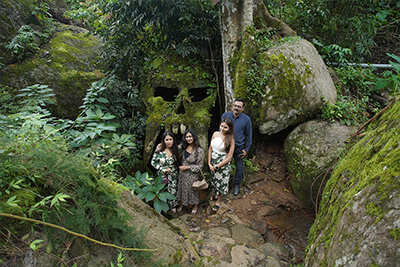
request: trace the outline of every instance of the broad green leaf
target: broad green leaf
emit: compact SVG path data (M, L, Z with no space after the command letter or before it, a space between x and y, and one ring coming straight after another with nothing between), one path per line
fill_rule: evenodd
M98 99L97 97L97 101L98 101L102 103L109 103L108 99L107 99L103 97L99 97Z
M162 193L167 199L171 200L175 200L176 198L174 195L168 192L164 192Z
M165 202L167 201L167 196L165 194L161 193L157 195L159 196L158 197L160 201Z
M16 203L20 201L18 200L15 201L15 200L17 196L16 195L12 197L7 200L7 204L14 207L18 207L18 205Z
M147 202L153 200L154 199L156 195L152 192L150 192L146 194L146 200Z
M387 86L389 82L385 79L380 79L376 82L375 86L375 90L379 90Z
M102 117L103 120L110 120L115 118L117 116L113 115L112 115L108 113L103 116Z

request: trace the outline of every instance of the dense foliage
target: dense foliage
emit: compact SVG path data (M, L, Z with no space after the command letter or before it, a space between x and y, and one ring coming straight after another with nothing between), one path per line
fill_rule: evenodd
M102 0L95 3L88 2L75 10L68 13L70 17L77 19L84 19L87 25L94 33L98 34L107 41L105 55L110 68L122 77L137 80L141 75L144 67L151 62L152 56L158 56L162 51L173 49L184 57L193 54L206 54L206 57L211 58L209 48L211 44L212 52L219 46L220 32L219 34L218 12L213 6L211 2L206 0L181 0L161 1L157 0L129 1L112 1Z
M386 105L388 100L399 95L400 81L400 57L390 54L387 55L395 60L389 62L394 70L386 70L381 76L374 74L374 69L366 68L343 67L334 69L338 79L335 84L337 90L338 98L335 104L329 103L321 109L320 119L333 121L338 120L340 123L350 125L358 125L364 123L379 111L382 107ZM385 102L380 102L375 101L373 96L377 97L382 94L387 96ZM384 89L383 93L380 92Z
M289 0L285 1L277 0L265 0L270 12L277 17L283 20L297 32L301 36L315 43L321 54L326 56L332 62L343 62L343 59L351 60L351 62L362 62L365 57L370 55L371 49L375 44L375 37L379 34L380 38L393 38L399 40L400 36L399 27L400 1L382 0L377 1L373 0L341 0L337 1L331 0Z
M210 51L219 51L218 5L213 6L210 1L161 1L157 0L137 1L116 1L102 0L95 3L87 2L76 6L74 10L68 13L70 17L84 19L88 27L107 40L106 58L110 68L124 78L129 77L137 83L148 65L152 63L153 57L168 49L174 49L183 56L194 54L205 54L210 44ZM345 1L319 0L315 1L307 0L298 1L292 0L264 0L269 12L285 22L301 36L313 42L327 64L334 63L362 62L364 58L371 57L371 50L375 45L376 37L384 33L400 40L400 34L398 28L399 21L400 1L385 1L359 0ZM342 123L351 124L363 122L380 108L380 104L374 102L370 97L372 93L377 93L380 88L373 85L380 77L374 75L372 70L354 70L344 67L337 69L338 75L350 80L338 86L339 100L337 106L329 104L320 117L327 119L338 118Z
M102 178L99 170L95 168L84 151L72 152L68 144L59 134L56 128L50 125L44 114L36 113L29 114L28 108L21 113L11 115L6 124L3 116L0 135L0 212L16 214L22 217L34 218L55 224L96 239L109 240L115 244L127 247L141 247L140 235L131 235L133 228L127 226L126 222L129 217L124 210L117 208L118 192L118 186ZM5 218L0 217L3 226L0 231L3 237L9 236L6 229L23 235L34 229L40 231L43 227L25 222L10 224ZM54 252L64 252L64 242L71 240L73 236L46 226ZM13 242L10 236L2 241ZM129 254L136 257L140 254Z

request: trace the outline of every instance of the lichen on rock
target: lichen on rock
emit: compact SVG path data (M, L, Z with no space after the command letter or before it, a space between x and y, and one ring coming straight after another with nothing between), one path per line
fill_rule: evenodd
M280 39L262 44L259 40L254 38L255 32L248 29L243 35L241 47L231 58L231 64L235 98L240 97L247 101L246 112L250 117L256 119L255 123L261 134L271 135L279 132L291 126L313 118L318 114L319 108L325 105L323 99L332 103L336 103L336 90L326 67L318 53L311 43L303 39L294 36Z
M93 82L97 81L104 77L104 67L100 62L100 49L103 43L98 39L88 34L87 30L78 27L65 25L60 24L50 43L41 47L34 56L20 63L13 64L6 67L2 70L1 83L4 86L9 86L16 89L22 89L35 84L39 84L48 85L56 95L54 101L56 104L49 108L54 116L61 118L75 119L79 112L79 107L86 92L91 86Z
M355 129L346 125L342 125L338 122L332 123L320 120L312 120L300 124L292 131L288 135L284 143L287 166L290 176L290 182L293 190L297 197L307 206L314 207L316 198L318 193L330 176L329 170L336 159L341 153L345 146L346 142L351 136L354 133Z
M306 257L305 262L306 266L398 266L400 240L393 237L393 229L398 229L400 224L400 166L399 162L400 154L400 102L396 101L381 117L371 124L364 137L358 140L347 152L337 165L323 192L318 215L310 231Z

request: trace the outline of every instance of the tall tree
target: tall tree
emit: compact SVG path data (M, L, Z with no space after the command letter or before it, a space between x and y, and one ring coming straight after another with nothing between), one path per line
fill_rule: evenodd
M245 29L254 25L255 25L256 29L273 29L277 31L272 38L278 39L282 37L290 36L294 35L294 31L291 28L281 21L271 16L267 10L262 0L221 0L220 7L220 22L222 46L223 74L225 101L225 103L233 103L234 97L234 88L233 81L234 77L232 77L231 70L235 66L230 66L230 58L232 57L235 50L239 50ZM230 109L226 104L225 109L226 110ZM214 2L214 5L220 1L218 0Z

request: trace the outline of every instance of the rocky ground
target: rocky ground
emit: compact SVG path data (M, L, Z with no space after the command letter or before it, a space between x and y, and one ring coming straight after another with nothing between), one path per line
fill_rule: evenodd
M283 140L275 140L256 144L255 156L251 159L253 165L259 169L252 172L251 167L247 167L246 176L239 195L235 196L231 193L225 197L219 210L215 213L211 209L215 202L209 200L214 193L210 190L204 190L201 197L202 201L196 215L190 215L191 207L184 208L180 213L174 214L170 212L166 215L173 222L190 232L192 241L196 243L200 256L212 256L232 264L239 264L240 260L233 257L234 253L223 250L225 241L221 243L215 240L215 236L235 239L235 244L244 244L244 249L249 251L243 255L250 255L250 248L256 248L261 252L263 246L270 246L275 247L267 249L267 256L263 262L270 256L281 261L278 265L270 265L266 264L262 266L278 266L301 263L309 229L314 219L313 210L305 208L291 190L283 146Z

